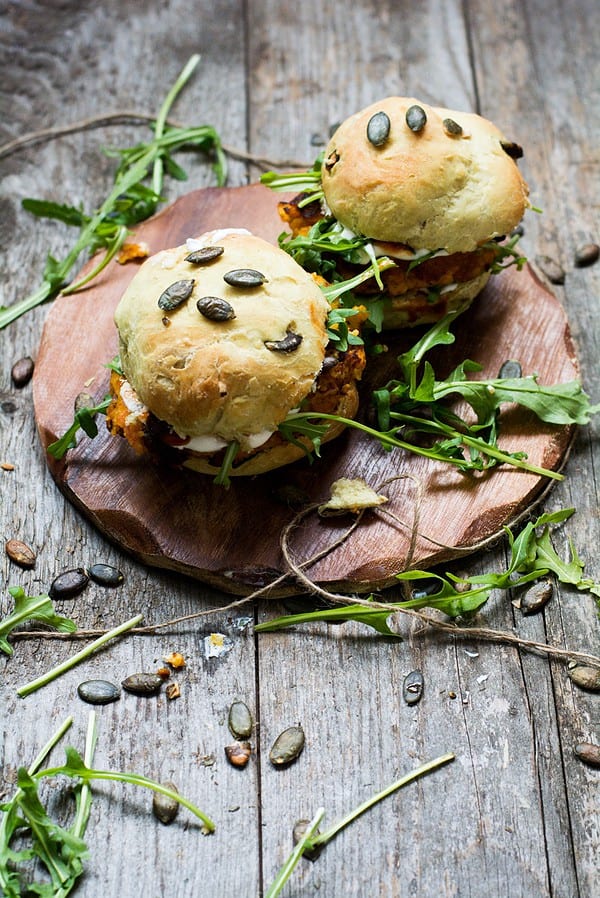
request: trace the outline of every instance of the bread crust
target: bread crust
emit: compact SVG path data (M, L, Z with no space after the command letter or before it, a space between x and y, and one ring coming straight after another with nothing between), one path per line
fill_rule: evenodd
M327 343L326 318L329 306L317 284L286 252L247 232L224 231L208 233L184 245L157 253L142 265L120 301L115 314L123 372L143 402L157 418L168 422L180 436L214 435L227 442L238 441L243 448L250 445L247 437L274 430L310 391L321 368ZM229 301L235 312L233 320L217 321L207 319L196 308L197 299L212 295ZM191 279L195 281L191 297L170 312L158 307L159 296L174 282ZM259 287L243 288L229 286L222 277L226 272L250 268L260 271L267 280ZM185 260L191 249L213 245L223 246L224 254L207 265L195 265ZM278 351L265 344L283 340L289 332L301 336L301 343L291 351Z
M520 221L528 204L528 188L514 160L503 148L504 136L493 123L478 115L428 105L413 98L388 97L367 107L344 121L335 132L326 149L322 170L322 182L326 203L337 220L356 233L372 239L405 244L414 250L445 250L449 253L473 251L484 242L508 234ZM372 116L383 111L390 120L389 136L381 146L374 146L367 137L367 126ZM421 131L414 133L406 124L406 111L415 104L425 111L427 122ZM462 135L451 136L442 123L449 118L462 127Z

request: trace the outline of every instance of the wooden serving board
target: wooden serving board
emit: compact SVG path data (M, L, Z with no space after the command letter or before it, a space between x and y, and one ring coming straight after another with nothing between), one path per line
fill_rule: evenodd
M245 595L277 578L285 569L280 546L281 531L297 512L296 499L308 504L327 500L332 482L341 477L362 478L373 486L390 481L381 491L390 499L385 507L395 518L369 511L349 539L308 568L311 579L330 589L363 592L388 586L405 566L428 568L468 552L499 534L503 525L513 524L548 486L548 479L506 467L483 475L463 476L452 467L399 451L386 452L376 443L353 429L323 448L321 458L311 465L305 460L256 478L234 478L228 491L213 484L212 478L189 471L158 468L133 453L124 440L109 437L100 418L100 433L93 441L84 436L61 462L47 456L50 471L63 493L105 536L148 565L180 571L232 594ZM493 278L471 309L455 324L456 343L444 349L448 371L467 356L483 364L483 376L495 377L506 359L518 359L524 374L538 373L541 383L563 382L578 377L578 367L566 317L557 300L528 267L520 273L510 269ZM84 389L100 400L108 390L107 364L117 353L117 338L112 315L122 293L137 269L137 263L112 264L85 291L53 302L43 333L34 375L34 403L39 434L44 449L72 423L74 398ZM189 193L137 228L137 239L147 242L152 252L183 243L186 238L217 227L244 227L274 242L283 229L276 209L279 197L260 185L235 188L209 188ZM501 447L508 451L526 450L529 462L558 471L566 457L574 428L545 426L527 412L510 406L502 415ZM323 519L315 513L307 516L291 540L296 561L305 561L330 546L349 525L348 517ZM415 333L385 337L390 351L371 367L364 383L365 405L372 387L393 376L393 363L398 353L415 342ZM290 581L276 590L279 595L298 593L298 587Z

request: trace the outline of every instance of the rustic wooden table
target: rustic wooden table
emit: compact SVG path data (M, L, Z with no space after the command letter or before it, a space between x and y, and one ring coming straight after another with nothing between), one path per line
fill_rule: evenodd
M206 837L185 809L170 828L155 821L147 792L111 783L98 784L86 837L91 852L77 893L88 896L262 896L291 849L292 824L325 807L325 827L419 764L452 751L455 761L389 797L342 831L314 863L302 860L282 893L286 896L466 896L589 898L600 893L599 772L574 756L577 742L600 742L600 698L571 684L565 661L500 643L432 631L400 620L404 642L387 641L357 623L254 635L253 623L285 611L282 603L265 599L228 609L232 596L177 573L146 567L105 537L57 490L36 433L31 383L16 388L10 372L17 359L36 356L49 305L36 308L3 330L0 393L0 535L26 542L38 555L34 569L25 570L1 554L1 616L13 609L8 586L22 586L28 595L44 594L59 571L104 562L122 569L126 583L112 591L93 583L73 601L59 603L81 629L109 629L140 611L150 625L205 611L203 616L145 635L127 636L27 698L17 697L17 688L81 649L82 640L14 639L12 658L0 654L2 723L0 797L14 793L18 765L28 764L67 715L74 719L65 743L83 748L89 709L76 695L77 683L97 676L118 682L132 672L156 669L172 650L185 656L178 700L130 696L98 709L97 767L135 771L162 781L172 781L216 822L216 833ZM229 149L229 186L256 182L262 168L242 155L312 162L334 123L378 98L396 93L451 107L481 111L526 149L521 165L541 214L527 213L523 246L530 259L548 255L563 266L566 280L552 288L566 310L588 394L600 399L599 326L600 266L575 267L576 247L599 239L600 21L594 0L572 0L377 2L338 4L227 0L218 3L36 1L3 3L0 141L5 145L25 135L120 111L152 114L190 55L201 53L201 64L172 111L177 122L213 125ZM11 305L38 284L48 251L60 258L72 245L74 232L59 223L35 219L20 207L28 195L93 208L109 191L115 164L100 147L129 145L147 136L144 127L127 117L100 127L44 136L1 151L1 303ZM505 593L495 592L473 623L576 651L600 655L599 613L591 594L559 586L542 614L524 618ZM578 432L562 481L544 500L546 511L575 506L575 516L554 535L555 548L567 557L570 538L586 563L585 575L599 581L598 419ZM225 759L228 708L237 698L246 702L255 718L251 761L242 771ZM269 746L284 727L301 723L307 743L297 763L278 771L268 761ZM190 180L165 184L168 200L215 181L205 158L189 153L183 159ZM504 569L508 554L503 543L460 562L468 575ZM421 703L410 707L402 699L402 680L413 668L422 670L426 686ZM59 787L45 793L64 822L72 810ZM228 652L212 656L204 640L212 633L223 634Z

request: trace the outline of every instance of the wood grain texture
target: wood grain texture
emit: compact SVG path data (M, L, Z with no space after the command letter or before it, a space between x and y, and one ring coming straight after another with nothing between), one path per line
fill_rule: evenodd
M228 592L246 594L288 572L280 547L281 534L299 510L283 500L283 488L295 490L306 506L327 500L332 484L340 477L361 478L374 487L384 483L388 515L372 515L337 551L328 554L341 522L307 517L293 544L299 561L325 554L310 570L311 579L328 588L363 592L392 585L396 574L410 566L425 568L467 554L469 550L501 535L503 527L519 521L550 481L546 478L508 468L481 476L463 476L452 468L402 451L386 452L368 435L352 430L324 450L311 466L307 459L263 477L235 479L228 490L215 486L209 477L153 465L145 457L137 457L123 441L111 439L100 424L100 436L91 443L84 438L63 460L48 459L58 486L105 534L146 563L187 573ZM577 379L578 368L566 318L560 304L529 270L496 276L472 308L455 323L456 343L437 358L447 372L468 356L483 365L482 377L495 377L508 357L519 360L525 374L537 374L544 385ZM45 323L34 378L34 401L37 423L45 449L63 433L72 419L74 398L85 388L99 402L108 390L106 365L118 351L113 315L116 304L138 267L114 262L97 282L80 295L58 298ZM277 196L259 184L240 188L207 189L190 193L135 230L135 239L147 243L152 253L184 242L186 238L220 227L244 227L275 243L282 227L277 211ZM530 463L555 471L563 465L573 428L544 426L533 416L509 407L499 421L502 450L525 452ZM369 362L364 379L361 420L367 420L371 393L395 377L395 359L418 335L386 334L388 353ZM293 580L277 588L280 596L299 591ZM265 522L260 530L248 525L255 518Z
M125 571L125 587L110 591L94 585L62 608L82 627L111 627L142 609L149 624L200 612L205 616L117 642L82 667L22 701L15 689L79 648L81 641L18 640L13 658L0 658L0 795L13 793L18 764L27 763L67 713L75 716L68 742L82 748L88 710L74 695L77 682L94 674L120 679L178 649L188 658L179 701L127 699L99 710L98 764L174 780L216 820L217 834L203 838L185 813L173 827L161 827L150 817L148 795L106 784L98 785L88 833L91 855L76 895L263 896L290 847L293 822L325 806L327 826L395 777L442 752L455 751L454 763L391 797L342 832L314 864L302 861L282 897L474 898L483 894L515 898L587 898L599 892L598 772L573 758L577 741L600 741L599 696L574 689L563 663L463 636L447 637L399 621L405 642L389 643L356 624L253 636L247 617L263 620L285 609L281 602L226 609L230 595L179 573L146 566L104 536L55 486L36 433L32 385L17 390L9 377L12 363L26 354L38 359L42 330L53 306L38 309L0 333L0 460L14 463L14 471L0 470L0 527L3 538L20 537L38 552L36 567L28 572L0 557L1 582L42 594L59 570L102 560ZM521 164L543 213L526 215L523 248L531 260L544 253L559 259L566 271L565 285L551 288L566 313L586 389L597 402L600 396L598 304L600 267L574 268L573 250L598 235L599 70L600 22L594 0L509 0L500 7L486 0L335 4L259 1L185 4L103 2L10 2L0 24L2 143L29 131L131 106L152 114L191 52L202 53L201 67L174 110L176 121L214 124L228 145L262 155L312 162L334 123L361 106L394 92L489 115L526 150ZM32 220L19 206L24 195L95 206L106 193L114 170L101 145L127 146L145 137L145 128L124 123L38 144L0 160L0 302L10 304L38 282L47 250L60 257L70 246L74 235L57 223ZM585 575L600 580L599 456L598 419L578 431L565 472L543 504L547 511L574 505L578 513L552 537L557 551L566 558L571 537L586 564ZM473 622L600 655L597 609L591 595L561 586L542 614L526 619L510 604L514 595L495 593ZM224 761L227 705L235 698L244 698L256 718L251 761L243 772ZM299 721L306 731L306 748L295 766L276 771L266 758L272 740L283 727ZM189 182L167 182L168 200L215 183L204 158L185 153ZM473 576L506 567L506 550L501 543L451 566ZM401 699L401 679L417 666L425 673L425 696L411 709ZM203 639L212 631L232 638L233 650L220 658L206 659ZM230 158L230 187L256 181L260 168ZM58 787L45 793L66 822L71 807ZM0 595L1 615L13 605L5 588Z

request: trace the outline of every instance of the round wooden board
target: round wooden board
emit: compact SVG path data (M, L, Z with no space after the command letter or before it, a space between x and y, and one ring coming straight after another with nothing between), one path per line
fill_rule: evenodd
M332 482L341 477L362 478L373 486L389 481L381 490L390 500L384 508L395 516L369 511L348 539L308 568L311 579L330 589L363 592L392 585L395 574L409 566L427 568L471 551L518 519L548 485L548 479L506 468L475 476L460 475L454 468L398 451L390 453L353 429L323 448L322 457L311 465L305 460L256 478L234 478L228 490L214 485L211 478L185 470L160 469L135 455L124 441L110 437L100 421L100 433L93 441L84 436L60 463L47 456L49 469L61 490L105 536L148 565L180 571L233 594L244 595L272 581L286 569L280 549L280 533L298 510L285 497L299 495L307 504L327 500ZM578 366L564 310L528 267L521 272L510 269L493 278L475 304L455 325L456 343L445 349L447 371L466 357L483 364L483 376L495 377L506 359L518 359L525 374L538 373L540 383L564 382L578 377ZM106 365L117 354L117 337L112 318L117 301L137 269L136 263L121 265L114 262L85 291L54 301L44 328L34 374L34 401L37 425L44 450L72 423L74 397L84 389L100 400L107 392L109 375ZM273 242L283 229L276 209L279 197L260 185L235 188L210 188L191 192L137 228L137 239L147 242L152 252L183 243L186 238L217 227L244 227ZM508 451L526 450L530 462L558 471L566 458L573 428L543 426L532 414L510 407L502 414L501 447ZM330 546L348 528L348 518L321 518L315 513L307 516L291 540L296 561L308 559ZM369 369L363 392L367 399L372 386L392 378L395 356L414 342L416 334L385 336L390 351ZM299 589L290 581L276 590L279 595L292 594Z

